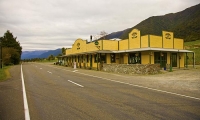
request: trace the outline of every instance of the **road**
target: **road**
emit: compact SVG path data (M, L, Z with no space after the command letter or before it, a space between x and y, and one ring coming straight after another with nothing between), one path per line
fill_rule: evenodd
M28 103L30 118L32 120L119 120L131 120L135 119L150 120L165 119L184 120L196 120L200 119L200 100L199 98L181 94L173 93L156 89L136 85L123 81L124 77L97 71L76 69L46 64L36 63L25 63L22 65ZM0 112L0 119L4 120L8 119L12 120L20 119L24 119L22 90L20 89L19 76L17 79L17 88L18 93L15 93L15 100L0 102L1 107ZM20 76L20 65L13 70L14 72ZM5 89L5 83L0 83L0 90ZM132 77L132 80L140 78L137 77ZM7 81L8 83L14 81L15 79ZM11 105L5 103L7 102L12 103ZM5 92L3 97L6 97ZM0 95L4 93L1 91ZM16 103L17 100L19 104Z

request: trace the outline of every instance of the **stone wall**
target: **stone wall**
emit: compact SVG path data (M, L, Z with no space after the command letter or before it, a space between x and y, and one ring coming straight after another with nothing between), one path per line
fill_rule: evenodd
M107 72L121 73L126 74L156 74L160 72L160 64L103 64L103 66L101 70Z

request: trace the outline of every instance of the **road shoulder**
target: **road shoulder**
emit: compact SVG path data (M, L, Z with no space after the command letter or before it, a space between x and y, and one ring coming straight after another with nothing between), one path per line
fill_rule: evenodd
M17 120L15 119L23 120L24 118L23 100L21 76L20 67L20 65L14 65L16 66L12 66L9 71L10 71L11 78L3 82L0 82L0 116L0 120Z

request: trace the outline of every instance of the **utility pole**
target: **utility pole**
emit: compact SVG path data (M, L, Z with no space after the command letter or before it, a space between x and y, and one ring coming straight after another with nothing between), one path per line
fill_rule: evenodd
M2 56L2 44L0 40L0 69L4 68L3 67L2 62L3 57Z

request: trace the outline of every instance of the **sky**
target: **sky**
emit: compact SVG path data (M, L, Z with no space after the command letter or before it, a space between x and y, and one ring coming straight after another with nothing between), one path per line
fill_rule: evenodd
M179 12L189 7L199 4L199 0L0 0L0 36L1 38L8 29L17 39L22 47L22 51L47 50L53 50L64 47L68 48L72 46L76 39L80 38L84 40L90 40L90 35L94 36L98 36L102 30L109 34L113 32L120 31L132 27L136 25L142 21L152 16L157 16L164 15L170 13L174 13Z

